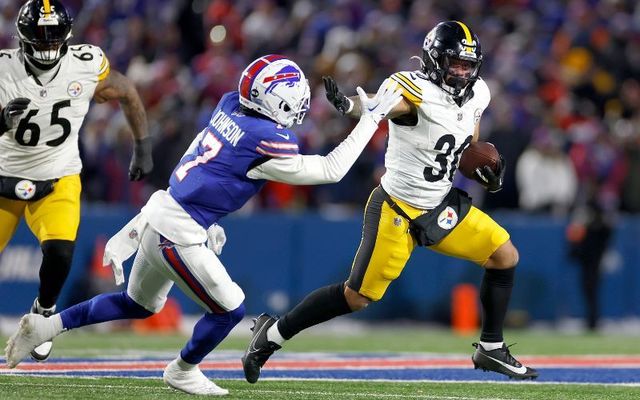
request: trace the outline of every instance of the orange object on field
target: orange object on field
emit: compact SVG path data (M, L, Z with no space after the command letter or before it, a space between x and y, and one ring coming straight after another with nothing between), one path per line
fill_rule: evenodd
M452 314L451 318L453 331L458 334L465 335L471 335L475 333L479 325L478 289L472 284L458 284L453 288L452 295L452 307L451 305Z
M181 325L182 315L181 309L178 303L175 299L170 297L167 300L162 310L158 313L148 318L139 320L132 320L132 327L135 333L169 333L178 331Z
M96 237L92 256L90 270L90 274L95 277L105 280L113 280L113 273L111 268L104 268L102 264L103 261L104 251L107 241L106 237L104 235L100 235Z

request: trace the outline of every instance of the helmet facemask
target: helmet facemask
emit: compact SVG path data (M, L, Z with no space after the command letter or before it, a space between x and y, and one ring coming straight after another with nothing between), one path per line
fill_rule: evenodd
M443 76L442 81L444 90L455 96L459 96L467 88L468 84L477 80L479 69L479 64L477 61L467 60L452 56L445 56L441 58L443 59L443 66L442 64Z
M444 91L453 96L456 102L464 103L470 94L473 84L477 81L482 61L482 54L478 38L465 27L466 32L462 32L460 26L465 26L461 23L456 21L449 21L438 24L426 37L423 48L422 63L423 71L432 82L441 87Z
M242 105L263 115L283 126L288 128L295 124L301 124L310 106L310 89L307 81L303 73L295 63L281 56L269 55L256 60L244 71L239 83L240 101ZM257 62L266 64L258 72L252 73L252 68Z

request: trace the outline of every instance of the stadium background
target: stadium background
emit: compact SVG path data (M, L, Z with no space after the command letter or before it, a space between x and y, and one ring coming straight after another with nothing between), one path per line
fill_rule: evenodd
M616 228L612 245L605 257L601 305L604 317L615 322L636 320L640 315L640 251L637 245L640 229L640 139L640 6L633 1L349 1L319 1L131 0L97 1L65 0L75 18L73 43L90 43L103 47L113 66L135 82L146 106L154 143L155 172L147 181L130 183L126 177L131 148L126 123L116 104L92 105L80 135L83 158L83 219L72 273L58 305L64 307L103 290L115 290L109 272L98 267L100 244L126 222L156 189L165 187L170 172L194 135L201 129L222 93L235 89L239 74L249 61L262 54L279 53L291 57L304 69L312 87L311 111L302 126L295 127L306 154L325 153L342 140L355 122L339 116L325 99L320 77L331 73L347 94L360 85L371 91L394 71L418 69L418 62L409 58L420 53L425 33L440 20L460 19L479 35L485 57L481 73L492 89L492 101L482 120L481 139L493 142L505 156L508 168L503 191L487 196L479 186L462 178L455 182L472 193L476 202L510 230L521 254L510 322L520 326L532 320L558 326L585 316L578 267L569 257L568 239L584 208L596 206ZM345 278L359 240L362 209L368 194L382 174L386 127L381 128L345 179L339 184L315 187L294 187L272 183L238 214L221 221L230 238L221 259L246 292L248 313L282 312L315 287ZM480 281L481 269L420 250L383 301L363 313L360 318L449 322L451 289L458 283ZM0 259L0 295L13 301L0 304L0 314L16 316L23 314L36 292L40 249L23 225ZM14 21L20 1L0 0L0 48L16 48ZM200 311L174 291L185 313Z

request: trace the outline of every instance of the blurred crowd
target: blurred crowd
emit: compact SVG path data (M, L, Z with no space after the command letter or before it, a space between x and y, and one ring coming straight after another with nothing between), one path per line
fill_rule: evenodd
M640 3L634 0L461 0L381 0L293 0L63 0L75 17L72 43L90 43L103 48L113 67L135 81L147 109L154 146L154 175L141 184L126 182L131 146L127 123L116 104L92 105L80 135L84 165L83 180L85 201L141 205L155 189L166 187L170 173L197 132L203 128L218 100L227 91L236 90L239 74L254 57L275 52L290 57L304 69L312 89L311 111L301 126L294 127L300 138L303 153L326 153L342 140L356 122L340 116L325 99L321 75L333 75L345 93L353 95L358 84L371 92L394 71L420 69L419 63L411 56L420 55L424 36L439 21L453 19L464 21L479 36L484 56L481 74L492 90L492 100L481 122L481 139L494 143L505 157L508 168L503 191L487 196L477 185L461 178L457 184L468 188L485 208L510 208L564 215L584 205L597 205L598 209L640 212ZM383 125L343 182L321 187L294 187L271 183L245 211L256 209L318 210L349 213L361 210L368 194L383 173L386 130ZM0 0L0 48L17 47L14 23L20 0Z

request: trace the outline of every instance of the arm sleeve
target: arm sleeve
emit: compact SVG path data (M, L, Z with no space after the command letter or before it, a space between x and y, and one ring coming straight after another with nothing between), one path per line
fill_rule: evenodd
M334 183L340 181L346 174L376 131L378 126L370 116L361 117L359 122L347 138L326 156L314 155L302 155L298 154L292 157L280 158L274 158L248 171L246 176L252 179L263 179L298 185L304 185Z

